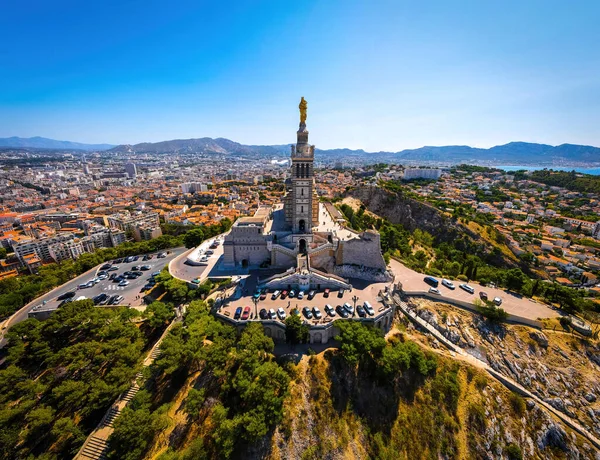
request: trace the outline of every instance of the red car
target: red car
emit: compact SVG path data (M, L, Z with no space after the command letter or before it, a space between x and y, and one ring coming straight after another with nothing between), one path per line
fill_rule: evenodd
M281 295L281 299L285 299L288 295L288 291L287 290L283 290L285 291L282 291Z
M250 307L248 306L246 306L243 311L243 313L241 319L243 320L247 320L249 317L250 311Z
M329 297L330 291L329 287L328 289L327 287L324 291L324 297Z

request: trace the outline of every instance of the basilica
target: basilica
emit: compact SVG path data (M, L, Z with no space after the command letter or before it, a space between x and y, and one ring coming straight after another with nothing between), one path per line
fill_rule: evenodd
M254 216L238 219L224 239L223 268L247 268L270 267L269 275L260 279L259 286L275 289L351 289L349 277L379 282L386 282L392 280L381 253L379 234L373 230L358 233L346 227L344 218L332 204L320 202L315 187L314 164L314 146L308 143L308 132L306 124L307 103L303 97L300 103L300 124L297 133L297 143L291 146L291 167L285 183L286 191L282 204L271 207L259 207Z

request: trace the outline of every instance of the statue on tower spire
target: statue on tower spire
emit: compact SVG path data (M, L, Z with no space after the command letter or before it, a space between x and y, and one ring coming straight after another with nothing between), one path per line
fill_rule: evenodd
M307 113L307 101L303 98L305 97L301 97L301 100L299 105L300 115L300 121L301 125L306 123Z

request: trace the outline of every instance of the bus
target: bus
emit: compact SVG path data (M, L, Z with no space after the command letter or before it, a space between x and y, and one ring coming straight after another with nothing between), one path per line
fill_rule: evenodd
M430 276L426 276L424 279L425 282L433 287L437 288L439 284L439 281L435 278Z

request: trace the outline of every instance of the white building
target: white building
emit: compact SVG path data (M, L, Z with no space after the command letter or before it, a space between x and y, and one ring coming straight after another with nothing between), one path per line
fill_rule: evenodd
M405 180L422 179L437 180L441 177L442 171L441 169L414 168L407 168L404 172L403 179Z

